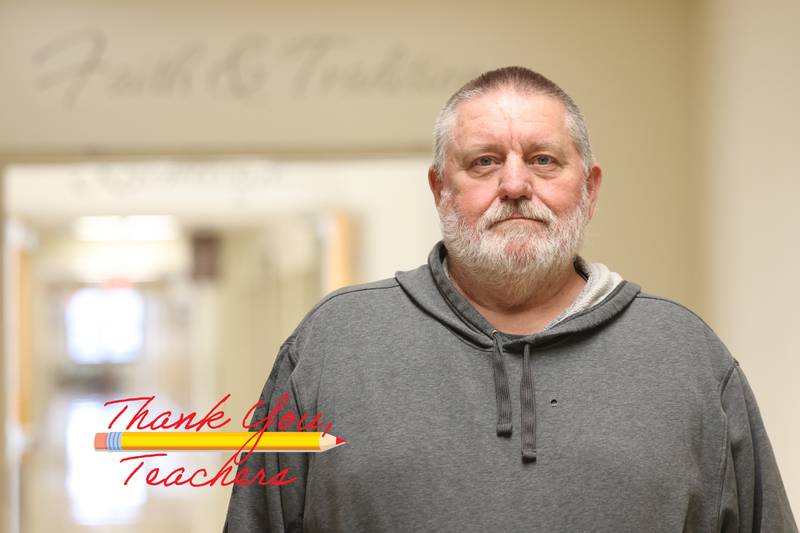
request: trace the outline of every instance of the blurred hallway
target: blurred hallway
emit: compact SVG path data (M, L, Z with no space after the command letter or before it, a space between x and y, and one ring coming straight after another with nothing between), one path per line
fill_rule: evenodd
M259 206L250 214L240 200L227 198L212 186L193 188L196 202L190 206L175 200L174 182L156 179L149 190L139 190L104 201L96 194L92 204L92 188L104 192L115 185L124 186L133 173L146 174L141 164L116 165L113 176L104 166L84 167L79 179L73 166L19 167L6 176L7 275L16 282L6 285L6 314L11 362L19 378L10 392L16 429L15 477L19 509L19 531L220 531L231 487L155 487L145 484L145 474L158 467L161 477L182 466L188 473L203 467L213 475L231 455L224 452L171 452L167 457L151 458L125 485L140 460L119 463L139 453L96 452L92 447L93 434L106 430L121 406L102 403L119 398L155 396L148 410L157 413L203 413L230 392L231 396L222 406L235 426L257 399L279 346L295 324L323 293L353 281L353 246L359 240L353 216L313 206L283 209L279 217L263 213ZM61 196L57 210L38 202L37 180L45 175L49 188L79 191L71 196ZM226 200L240 202L238 213L214 215L205 203L216 203L218 209L227 210ZM133 404L111 429L121 430L142 403ZM213 162L205 171L210 172L236 171L236 162L230 167ZM158 204L158 214L141 214ZM194 172L203 171L201 164L191 164ZM173 176L186 169L176 164Z

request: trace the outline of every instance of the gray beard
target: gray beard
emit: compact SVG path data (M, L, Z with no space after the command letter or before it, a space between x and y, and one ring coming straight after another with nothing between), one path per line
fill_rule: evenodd
M487 210L473 226L468 226L455 206L454 195L450 189L443 190L438 210L443 240L448 252L451 270L458 268L458 273L470 282L504 295L510 304L520 303L533 294L545 291L563 277L572 264L581 246L588 221L589 198L587 189L584 185L579 206L559 220L546 206L525 200L502 203ZM527 223L497 230L491 227L496 221L505 219L514 214L543 221L544 225Z

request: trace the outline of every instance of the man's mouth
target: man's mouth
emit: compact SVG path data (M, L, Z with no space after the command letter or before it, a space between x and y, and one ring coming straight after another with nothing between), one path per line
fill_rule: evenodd
M518 220L524 220L542 223L544 223L544 222L538 219L531 218L527 217L517 216L513 216L515 217L509 217L498 221L494 224L499 224L503 222Z

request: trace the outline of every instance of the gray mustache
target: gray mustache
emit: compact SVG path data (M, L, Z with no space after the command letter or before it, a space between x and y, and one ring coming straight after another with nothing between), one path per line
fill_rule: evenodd
M486 219L482 225L485 228L513 217L531 219L539 221L549 225L553 219L551 213L540 208L534 207L530 204L521 204L516 207L506 204L497 210L486 215Z

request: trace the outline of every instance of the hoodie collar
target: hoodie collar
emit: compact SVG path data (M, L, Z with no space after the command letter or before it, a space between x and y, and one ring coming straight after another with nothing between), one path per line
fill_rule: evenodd
M554 325L532 335L508 337L495 329L456 289L446 273L443 264L447 251L441 240L433 248L428 258L428 263L412 271L397 272L395 277L402 288L413 301L449 329L466 340L482 348L492 349L492 364L498 415L496 430L497 436L510 437L513 430L512 423L509 385L504 362L506 352L522 353L523 368L520 390L522 434L522 461L536 461L534 379L531 362L531 350L538 346L555 342L569 335L596 327L621 313L641 290L637 284L623 280L601 301L590 307L565 318Z
M492 333L495 329L456 289L445 272L442 263L448 251L440 240L430 252L427 263L413 270L396 272L395 276L399 284L413 301L440 322L466 340L483 348L493 347ZM630 281L623 280L602 300L586 309L567 317L551 327L531 335L515 337L503 345L520 352L523 344L530 344L534 347L566 335L593 328L613 318L625 309L641 290L639 285Z

